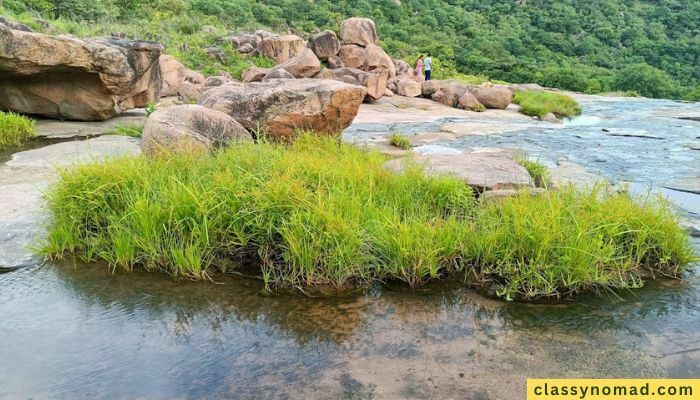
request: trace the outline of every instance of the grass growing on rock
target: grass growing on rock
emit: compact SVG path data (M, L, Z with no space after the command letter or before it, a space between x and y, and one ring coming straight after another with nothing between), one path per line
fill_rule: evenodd
M143 126L135 124L120 124L106 134L111 135L116 135L134 137L141 137L142 135Z
M571 117L579 115L582 111L580 105L571 97L565 94L541 91L516 91L514 97L514 103L519 104L521 113L531 116L536 116L540 118L544 117L547 113L552 113L559 117Z
M534 183L536 187L543 188L549 186L551 182L551 175L549 170L546 166L541 163L537 161L525 159L521 159L517 161L521 165L526 169L532 178Z
M253 261L267 287L306 290L364 287L375 281L398 280L415 286L437 278L458 277L505 298L531 299L541 297L554 297L590 290L637 287L650 275L678 275L694 257L686 236L667 204L598 189L581 194L573 189L547 193L534 198L526 194L492 203L476 200L470 188L454 177L427 177L417 165L397 175L383 168L384 156L329 139L303 136L293 144L240 144L212 155L181 155L152 159L130 157L64 170L58 183L48 192L47 203L53 217L43 252L54 259L74 254L87 261L105 260L113 267L129 271L135 268L163 271L180 278L207 279L212 271L230 272L242 261Z
M393 134L390 138L390 144L401 149L407 150L412 148L412 144L408 138L402 135L398 134Z
M0 150L5 150L17 146L35 137L36 136L35 127L35 122L27 117L11 112L0 112Z

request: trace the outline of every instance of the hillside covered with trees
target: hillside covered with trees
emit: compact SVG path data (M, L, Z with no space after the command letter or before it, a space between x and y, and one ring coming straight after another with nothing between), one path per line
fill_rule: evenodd
M526 0L494 1L465 0L79 0L0 0L0 14L7 14L41 30L43 20L60 30L76 34L105 34L117 29L130 33L128 37L161 40L166 46L166 52L175 53L194 68L205 64L198 48L216 40L215 34L201 35L203 25L210 25L222 32L263 27L282 32L308 33L325 29L336 30L341 20L349 16L364 16L376 20L382 44L389 54L413 62L419 53L431 52L437 63L439 77L477 75L509 82L534 82L546 86L591 93L614 91L632 92L651 97L700 100L700 3L696 0ZM235 55L231 55L232 64L241 60Z

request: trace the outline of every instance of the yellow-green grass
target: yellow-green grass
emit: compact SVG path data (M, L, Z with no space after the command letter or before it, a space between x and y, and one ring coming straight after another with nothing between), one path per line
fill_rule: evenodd
M600 188L583 192L570 188L533 197L528 193L496 202L480 202L469 187L456 178L426 176L418 165L396 174L385 169L385 156L330 139L304 135L293 144L238 144L209 156L182 154L159 158L129 157L62 170L58 183L47 193L47 204L52 216L43 252L52 259L72 255L87 261L106 261L112 268L130 271L135 268L162 271L177 277L206 280L215 272L230 272L240 265L255 265L268 289L333 290L368 287L372 282L395 280L414 286L440 278L457 278L509 300L564 296L585 291L637 287L653 276L679 276L694 256L686 235L667 203L660 199L637 198Z
M407 150L412 148L412 144L408 138L402 135L398 134L393 134L390 138L390 144L401 149Z
M142 133L143 127L142 125L132 124L120 124L106 134L113 135L117 135L133 137L141 137Z
M519 104L521 113L531 116L544 117L547 113L552 113L559 117L573 117L581 114L581 107L573 98L565 94L542 91L516 91L514 97L514 103Z
M550 185L551 175L549 170L546 166L541 163L537 161L525 159L521 159L517 162L527 170L532 178L534 183L536 187L544 188Z
M11 112L0 112L0 150L5 150L17 146L35 137L36 136L35 127L35 122L27 117Z

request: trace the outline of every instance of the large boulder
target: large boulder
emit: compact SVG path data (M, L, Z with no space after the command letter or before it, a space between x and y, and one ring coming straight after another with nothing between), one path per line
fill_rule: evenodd
M265 82L240 85L230 83L208 90L200 101L201 105L227 113L248 129L252 131L262 130L275 139L292 139L301 130L310 130L323 135L337 135L350 124L357 113L366 92L365 88L332 80L307 79L285 80L276 79Z
M478 190L491 190L508 189L532 186L533 182L527 170L518 163L511 154L505 151L491 151L487 152L480 152L449 154L434 154L416 155L413 160L403 158L391 160L385 164L388 169L395 171L401 171L408 165L414 162L425 167L426 174L435 175L447 175L459 178Z
M508 87L502 86L479 86L471 88L470 93L482 104L487 108L496 109L505 109L510 105L513 100L513 92Z
M327 61L328 67L328 68L333 69L341 68L345 67L345 66L342 60L339 56L336 55L329 57Z
M297 56L307 48L306 43L301 37L294 35L285 35L283 36L272 36L262 39L258 45L257 52L262 55L272 58L278 63L282 63L292 58Z
M358 75L358 79L359 83L367 88L367 92L365 100L371 102L383 97L387 86L387 78L385 74L371 73L366 73L364 74Z
M163 152L182 151L207 151L212 149L226 146L232 142L239 141L253 141L250 133L233 118L222 112L197 105L180 105L159 109L152 113L148 118L143 129L141 144L142 153L152 156Z
M370 44L376 44L378 40L378 36L376 30L375 22L371 19L354 17L345 20L341 23L340 34L344 44L354 44L362 46L366 46Z
M0 25L0 109L59 118L79 120L105 120L131 108L143 107L150 101L159 101L162 80L159 59L163 47L159 43L123 41L109 38L84 40L63 36L58 37L9 29L4 25Z
M398 59L392 59L395 68L396 74L397 75L407 75L407 76L412 78L415 74L414 73L415 71L408 62Z
M309 40L309 47L316 55L321 60L327 60L331 57L337 55L340 47L340 43L336 35L333 31L327 30L325 31L311 36Z
M433 95L444 87L449 85L455 82L444 80L430 80L422 82L422 96L428 98L432 98Z
M460 82L451 82L447 85L444 85L435 93L431 96L433 100L452 107L458 107L460 99L469 91L470 85L465 84Z
M316 56L313 51L307 48L303 50L300 54L274 67L271 72L278 70L284 70L296 78L309 78L314 76L320 71L321 65L319 60Z
M468 110L477 111L483 111L484 107L471 93L467 92L459 98L458 105L459 108Z
M230 43L233 48L239 48L246 45L250 46L252 48L257 48L262 39L259 35L253 34L246 32L241 32L221 38L221 42Z
M186 73L185 77L185 81L190 83L197 84L203 84L205 80L205 79L204 75L196 71L191 70L187 70Z
M408 78L404 78L399 80L396 84L397 88L397 93L403 96L410 97L417 97L422 94L422 90L421 83Z
M365 56L363 69L368 72L381 72L385 74L389 77L394 77L396 74L394 63L390 56L381 48L373 44L368 44L365 49Z
M252 66L245 70L242 74L242 81L245 83L256 82L260 82L271 70L268 68L264 68Z
M265 76L262 80L262 82L266 82L273 79L295 79L295 77L284 69L280 68L272 71Z
M205 87L201 84L195 84L188 81L184 81L180 86L178 90L177 95L178 99L185 103L198 102L205 90L211 87Z
M213 87L220 86L231 81L231 79L225 76L211 76L207 78L206 79L203 84L206 87Z
M187 70L183 64L174 57L167 55L160 55L159 62L162 78L161 95L162 97L175 95L179 89L180 85L184 82L187 75Z
M351 44L349 45L342 45L339 50L339 54L338 55L342 62L344 67L357 68L363 68L365 64L365 49L360 46Z

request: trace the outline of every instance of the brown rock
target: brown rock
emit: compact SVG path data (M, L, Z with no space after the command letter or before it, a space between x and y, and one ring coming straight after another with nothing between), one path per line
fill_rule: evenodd
M339 40L334 32L329 30L325 31L314 35L309 40L309 47L320 60L326 60L330 57L337 56L340 46Z
M453 82L445 80L431 80L422 82L422 96L428 98L432 98L432 95L439 91L439 90Z
M507 87L501 86L478 86L472 88L470 91L473 96L482 104L487 108L496 109L506 109L513 99L513 93Z
M476 110L480 109L483 110L483 106L470 92L466 92L459 98L458 107L463 109L472 110Z
M300 54L295 57L289 59L273 68L272 71L283 69L296 78L310 78L317 74L320 70L321 65L319 60L314 53L314 52L307 48L303 50Z
M362 46L355 45L349 44L351 45L342 45L339 50L339 54L338 55L342 62L345 67L356 68L363 68L365 63L365 50Z
M433 100L452 107L458 107L460 98L463 97L470 87L469 85L459 82L448 82L447 84L442 86L437 92L432 95Z
M354 44L362 46L366 46L370 44L376 44L378 40L375 23L372 19L354 17L344 20L341 24L340 31L340 35L343 41L343 44Z
M204 86L207 87L211 87L220 86L231 81L232 80L227 77L223 76L209 76L204 82Z
M515 161L510 153L502 151L493 152L483 152L463 153L452 155L427 154L415 156L414 161L420 165L424 165L426 173L433 175L449 175L462 179L468 184L478 190L494 190L533 186L533 182L527 170ZM403 158L387 161L386 167L394 171L402 171L409 161Z
M259 82L272 70L268 68L263 68L252 66L246 70L242 74L242 80L244 83L255 82Z
M341 81L350 84L362 86L358 80L358 79L353 76L349 75L346 75L341 77Z
M198 105L181 105L156 110L148 118L143 129L141 148L144 154L151 156L165 152L182 151L205 151L226 146L233 142L242 141L252 142L252 137L248 131L231 117L225 113Z
M266 82L232 86L230 83L207 91L199 104L227 113L248 129L253 130L261 129L274 138L281 139L294 138L300 130L310 130L323 135L337 135L352 122L366 93L365 88L331 80L303 79L295 80L273 80Z
M8 29L5 25L0 25L0 105L0 109L59 118L82 120L105 120L131 108L143 107L150 101L159 101L162 81L159 60L162 49L160 44L149 42L132 42L106 38L84 40L63 36L57 37Z
M395 68L396 74L397 75L407 75L412 78L414 74L414 70L406 61L398 59L392 59Z
M186 73L185 77L185 81L195 84L203 84L205 80L205 79L204 75L196 71L191 70L187 70Z
M387 79L386 75L382 74L370 73L359 76L359 82L367 88L366 101L375 101L383 96L387 85Z
M180 86L178 90L177 95L178 99L185 103L190 103L199 101L205 89L202 84L195 84L185 81Z
M546 114L540 119L545 122L556 123L561 123L561 120L558 119L555 114L550 112Z
M330 57L329 57L327 61L328 67L329 68L333 69L342 68L345 66L342 60L339 56L335 55Z
M159 62L163 81L161 88L161 95L162 97L175 95L177 92L181 83L185 81L187 71L183 64L174 57L167 55L160 55Z
M272 58L278 63L282 63L302 53L307 48L306 43L301 37L294 35L287 35L283 36L272 36L262 39L257 48L257 52L262 55Z
M295 77L284 69L280 68L281 69L274 70L267 74L262 80L262 82L266 82L272 79L295 79Z
M386 90L385 88L384 95L386 97L390 97L394 96L394 94L391 90L387 88Z
M410 97L419 97L422 93L422 88L420 83L414 80L408 78L404 78L399 80L396 84L397 89L397 93L403 96Z
M363 69L368 72L381 72L387 74L388 77L394 77L396 73L393 61L389 55L382 49L378 46L372 44L368 44L365 49L365 57Z

